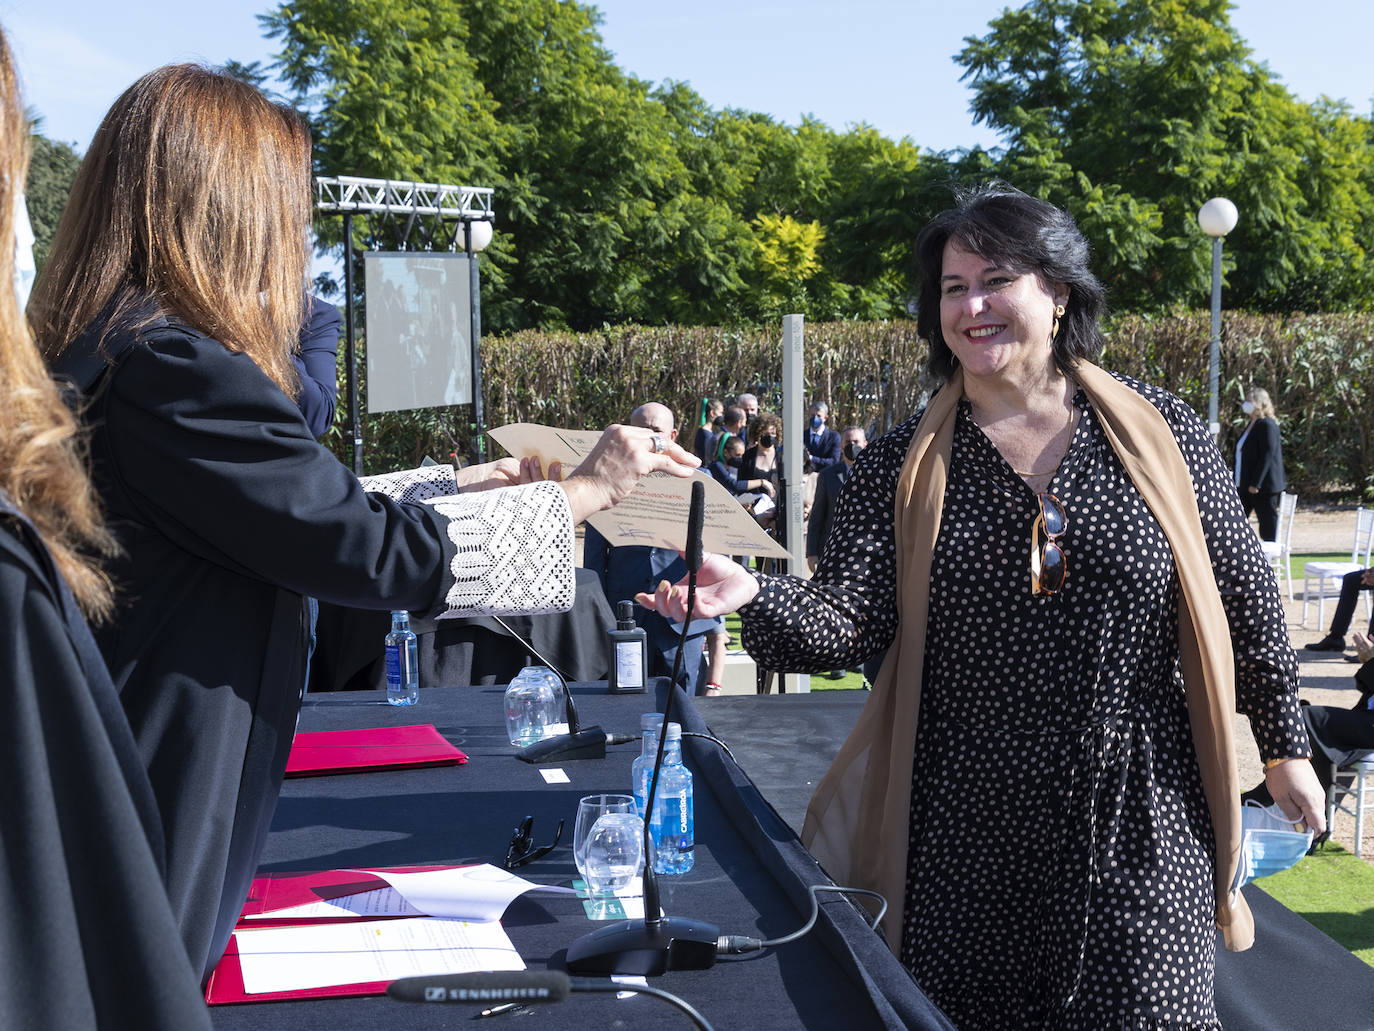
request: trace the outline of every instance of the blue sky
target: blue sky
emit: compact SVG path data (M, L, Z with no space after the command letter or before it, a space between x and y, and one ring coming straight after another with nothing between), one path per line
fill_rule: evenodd
M791 125L809 113L838 129L865 121L892 138L909 137L920 146L941 149L996 142L985 129L971 125L968 97L953 59L965 36L983 34L989 19L1008 5L1004 0L963 0L962 4L921 0L693 0L600 0L603 39L623 68L654 83L670 78L689 82L711 105L763 111ZM16 51L28 105L44 116L47 135L85 148L101 116L121 90L144 71L171 61L269 60L274 46L260 35L254 15L270 6L259 0L133 0L132 4L90 0L0 0L0 18ZM1285 0L1238 0L1231 20L1255 52L1298 95L1310 101L1320 94L1346 99L1361 113L1370 113L1374 85L1367 43L1374 35L1374 4L1367 0L1325 0L1302 6Z

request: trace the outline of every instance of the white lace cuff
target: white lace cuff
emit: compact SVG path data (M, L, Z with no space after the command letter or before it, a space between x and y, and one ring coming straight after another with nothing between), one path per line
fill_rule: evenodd
M442 615L531 614L570 610L574 599L574 527L566 493L555 483L543 481L532 484L443 497L427 502L449 520L447 531L457 550L450 569L452 581L444 595L449 610Z
M366 492L384 494L396 502L413 503L456 494L457 488L454 469L450 464L435 464L414 469L362 477L359 481Z

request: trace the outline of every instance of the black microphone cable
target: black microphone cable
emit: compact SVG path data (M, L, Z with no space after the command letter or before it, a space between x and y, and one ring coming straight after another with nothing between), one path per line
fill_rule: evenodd
M688 1016L701 1031L714 1031L713 1027L700 1012L684 999L665 990L653 986L636 984L631 985L610 981L603 981L578 978L572 978L572 992L600 992L605 993L636 992L647 994L661 999L671 1004Z
M740 955L778 946L798 940L811 931L819 916L819 894L824 891L846 895L861 895L876 899L881 904L877 914L868 921L870 929L876 931L888 907L886 899L879 893L865 889L833 885L808 885L812 906L809 918L801 928L780 938L763 940L743 935L723 935L718 938L717 955Z

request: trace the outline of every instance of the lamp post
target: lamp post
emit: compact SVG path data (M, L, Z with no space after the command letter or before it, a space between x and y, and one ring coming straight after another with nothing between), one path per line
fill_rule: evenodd
M1238 223L1238 210L1229 199L1218 197L1207 201L1198 212L1198 222L1203 231L1213 238L1212 252L1211 329L1209 379L1209 404L1208 415L1209 429L1215 442L1219 437L1220 429L1218 409L1222 258L1223 239Z
M480 350L480 336L481 328L478 253L490 243L493 233L493 223L486 219L463 219L462 226L464 250L469 262L471 380L472 390L472 461L480 466L485 460L484 420Z

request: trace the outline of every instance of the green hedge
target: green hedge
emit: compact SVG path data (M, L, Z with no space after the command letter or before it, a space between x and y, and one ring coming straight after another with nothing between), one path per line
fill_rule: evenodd
M658 399L673 409L686 437L696 425L700 400L754 390L764 407L781 411L781 329L777 326L748 328L619 326L588 334L528 332L483 339L485 421L489 427L522 420L575 428L597 428L624 419L641 402ZM1229 456L1245 420L1238 406L1251 383L1268 388L1279 410L1290 487L1304 493L1362 489L1374 469L1374 379L1371 374L1374 316L1363 314L1269 316L1224 314L1220 413L1223 453ZM807 394L830 402L833 425L860 424L885 429L911 414L926 397L925 350L912 321L811 323L805 329ZM1121 316L1111 324L1104 366L1165 387L1178 394L1206 418L1209 314L1183 311L1163 317ZM413 466L424 457L466 456L471 448L470 408L465 406L363 417L364 459L366 472ZM352 462L343 399L328 442L342 459Z

